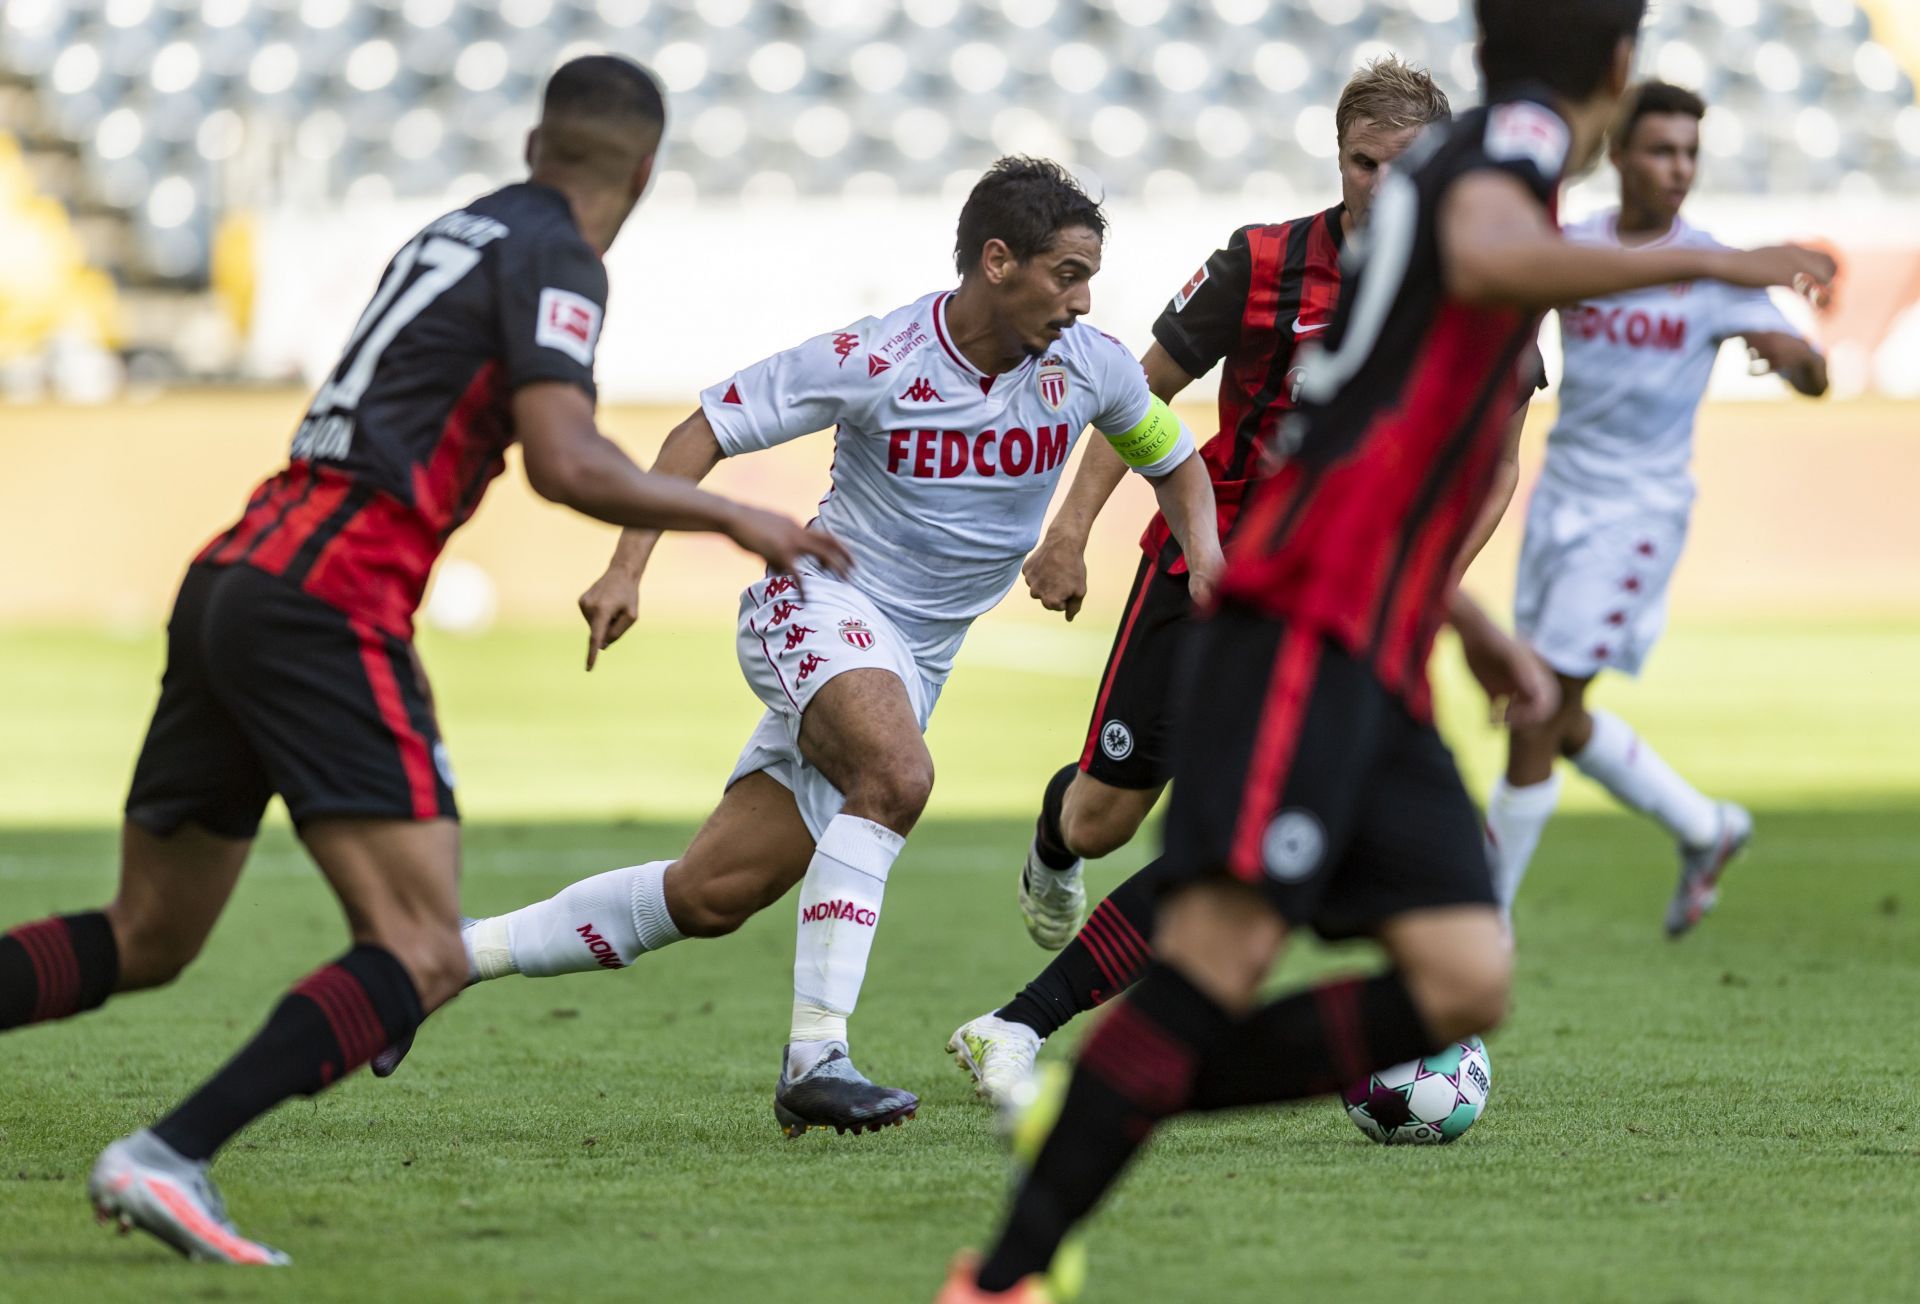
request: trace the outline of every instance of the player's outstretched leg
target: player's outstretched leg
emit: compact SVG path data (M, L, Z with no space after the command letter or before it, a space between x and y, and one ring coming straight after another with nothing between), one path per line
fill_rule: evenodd
M131 822L123 828L121 877L116 897L103 910L56 916L20 926L0 936L0 1031L72 1016L98 1007L112 995L151 988L171 982L198 953L230 895L250 849L250 839L218 836L189 824L162 838Z
M465 981L465 961L457 939L458 826L452 821L320 820L303 825L302 836L343 904L355 942L351 950L294 985L251 1041L187 1100L157 1123L109 1146L96 1162L88 1187L100 1218L147 1232L196 1259L239 1264L283 1264L287 1257L236 1232L207 1173L214 1154L245 1126L291 1096L316 1094L351 1073L384 1047L405 1039L429 1012L456 994Z
M1138 871L1102 899L1072 942L1002 1008L969 1021L954 1032L946 1047L961 1068L974 1079L978 1095L1000 1107L1031 1074L1035 1055L1044 1041L1073 1018L1118 995L1137 980L1151 959L1150 938L1160 865L1158 859Z
M1076 935L1086 914L1086 895L1083 878L1085 860L1106 856L1131 841L1159 796L1163 783L1154 781L1143 787L1123 787L1095 778L1077 765L1062 768L1048 781L1035 831L1019 876L1018 900L1030 937L1047 950L1060 950Z
M1669 937L1679 937L1690 931L1716 902L1718 880L1729 862L1744 849L1752 837L1752 818L1742 807L1707 797L1689 784L1622 719L1604 711L1592 710L1590 738L1570 756L1577 768L1606 788L1619 802L1658 821L1676 838L1680 862L1679 879L1664 922Z

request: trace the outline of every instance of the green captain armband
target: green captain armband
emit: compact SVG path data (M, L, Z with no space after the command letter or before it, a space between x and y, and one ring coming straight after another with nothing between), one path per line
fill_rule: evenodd
M1125 463L1134 468L1152 466L1167 457L1178 444L1182 425L1165 402L1157 396L1151 396L1148 412L1134 427L1122 433L1101 432Z

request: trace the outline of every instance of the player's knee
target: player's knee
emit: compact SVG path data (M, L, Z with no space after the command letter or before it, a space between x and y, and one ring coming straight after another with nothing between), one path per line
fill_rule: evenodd
M932 759L923 752L919 755L901 757L873 765L860 779L854 791L848 793L846 808L904 835L910 831L926 807L933 789L934 773Z

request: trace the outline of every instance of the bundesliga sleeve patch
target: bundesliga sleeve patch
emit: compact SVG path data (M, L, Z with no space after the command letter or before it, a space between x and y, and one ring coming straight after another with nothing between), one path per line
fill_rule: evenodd
M1545 107L1526 101L1514 101L1497 106L1489 113L1485 141L1486 154L1496 161L1529 161L1548 179L1558 179L1563 172L1570 147L1570 134L1566 122Z
M535 345L556 349L584 366L592 366L602 314L600 306L585 296L559 288L550 287L542 290L539 300L535 340Z
M1204 263L1171 302L1174 313L1182 311L1209 279L1209 269Z

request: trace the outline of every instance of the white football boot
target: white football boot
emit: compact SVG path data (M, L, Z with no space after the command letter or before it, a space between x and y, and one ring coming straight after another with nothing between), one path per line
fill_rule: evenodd
M1055 951L1063 949L1078 931L1084 919L1087 901L1083 875L1084 861L1077 858L1066 870L1052 870L1040 860L1036 848L1031 846L1019 878L1018 901L1030 937L1042 948Z
M960 1026L947 1041L946 1048L958 1067L972 1078L978 1096L1000 1110L1007 1109L1024 1084L1033 1077L1036 1054L1044 1041L1028 1026L986 1013Z
M282 1266L292 1262L286 1254L241 1236L227 1217L222 1199L207 1174L207 1165L184 1158L145 1128L108 1146L97 1159L88 1182L88 1193L100 1222L116 1224L123 1234L138 1227L194 1261L242 1265Z
M1681 867L1678 883L1666 913L1665 926L1668 937L1676 939L1688 933L1717 903L1717 884L1726 867L1750 842L1753 832L1753 821L1749 812L1732 802L1720 802L1719 806L1720 830L1713 842L1702 848L1680 847Z

